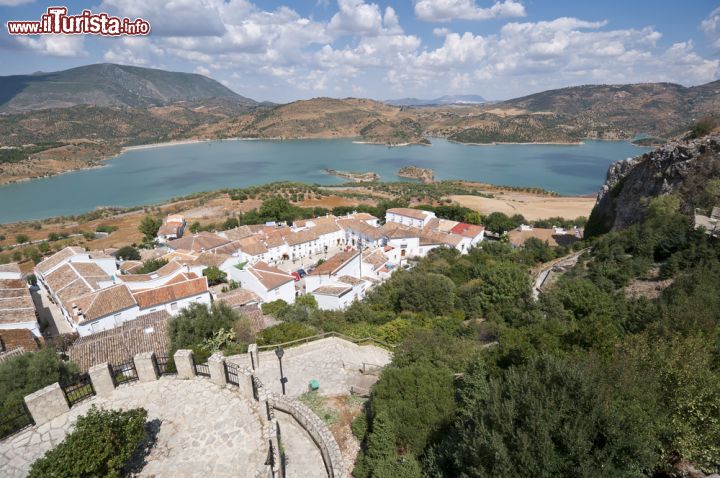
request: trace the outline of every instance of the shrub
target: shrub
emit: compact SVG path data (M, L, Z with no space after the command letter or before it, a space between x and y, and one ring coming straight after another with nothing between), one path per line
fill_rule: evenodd
M131 246L125 246L117 250L115 255L117 258L121 258L124 260L140 260L141 258L139 251L135 248Z
M74 431L67 436L63 442L32 464L29 475L30 478L37 478L54 476L61 477L121 477L124 468L145 438L145 424L147 416L146 410L138 408L125 411L113 410L101 410L93 406L87 414L78 418Z
M358 440L362 441L366 435L367 429L367 417L364 411L357 416L353 419L351 425L351 429L353 434Z
M207 279L210 286L213 286L226 281L227 274L215 266L211 266L204 269L202 273Z
M286 322L263 330L257 337L257 343L260 345L267 345L287 342L315 335L317 332L311 327L299 322Z
M95 231L98 232L107 233L109 234L118 230L118 226L108 225L100 225L96 227Z
M135 271L136 274L148 274L154 272L164 266L168 264L168 261L164 259L150 259L142 263L144 265Z
M19 234L15 236L16 243L21 244L27 243L30 240L28 236L24 234Z

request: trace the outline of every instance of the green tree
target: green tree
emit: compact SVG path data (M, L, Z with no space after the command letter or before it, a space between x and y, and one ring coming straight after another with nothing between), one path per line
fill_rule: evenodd
M453 281L441 274L425 273L407 273L400 275L395 284L397 288L396 311L403 311L424 312L430 314L442 315L452 310L454 305L455 287Z
M210 266L203 270L203 274L207 279L210 286L213 286L226 281L227 275L225 272L221 271L218 267L214 266Z
M145 215L138 226L138 230L143 234L145 242L150 242L154 241L160 228L162 225L162 219L149 215Z
M18 234L15 236L15 240L17 244L22 244L26 243L30 241L30 238L25 234Z
M134 271L135 274L148 274L156 271L164 266L168 264L168 260L160 258L154 259L149 259L143 262L142 266Z
M75 364L61 360L53 348L44 348L39 351L28 353L8 359L0 364L0 405L22 402L24 396L36 391L48 385L65 379L78 370Z
M124 260L140 260L141 256L138 250L131 246L124 246L117 250L115 254L116 258L121 258Z
M235 322L240 319L239 314L223 302L215 302L210 307L204 304L194 303L188 307L181 310L179 314L171 319L168 325L168 333L170 340L171 356L177 349L189 349L201 348L209 340L213 339L221 329L232 330Z
M145 424L148 413L143 409L138 408L125 411L99 409L93 405L86 415L78 417L73 431L58 445L32 464L29 475L30 478L61 477L77 478L104 477L116 478L121 476L124 468L145 438Z

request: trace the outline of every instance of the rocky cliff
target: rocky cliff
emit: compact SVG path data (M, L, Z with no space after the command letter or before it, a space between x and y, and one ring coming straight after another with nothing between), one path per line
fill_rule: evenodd
M715 133L698 139L672 141L655 150L636 157L617 162L610 166L605 183L600 191L586 230L590 235L624 228L641 220L647 205L652 198L663 195L676 193L681 197L683 211L690 213L695 207L708 208L713 200L706 188L708 180L720 177L720 134Z

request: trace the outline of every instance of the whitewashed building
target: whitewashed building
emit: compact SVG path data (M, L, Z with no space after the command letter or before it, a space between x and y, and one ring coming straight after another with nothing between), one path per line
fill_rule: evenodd
M246 264L241 270L237 269L237 273L233 275L243 288L251 291L258 295L263 302L270 302L280 299L288 303L294 303L295 299L295 281L294 277L273 266L271 266L262 260L253 264Z
M437 218L433 212L410 208L391 208L386 211L386 223L391 222L407 226L423 229L432 219Z

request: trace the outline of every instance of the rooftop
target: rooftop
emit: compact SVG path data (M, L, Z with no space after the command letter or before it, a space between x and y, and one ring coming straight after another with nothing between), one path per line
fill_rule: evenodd
M244 270L248 271L251 274L268 290L272 290L281 286L289 282L294 282L294 277L275 267L269 265L262 261L260 261L252 265L246 266Z
M206 232L202 232L197 234L182 237L168 242L167 245L173 249L177 250L179 249L196 252L211 251L224 245L229 244L230 240L213 233Z
M0 264L0 273L9 273L13 274L20 275L22 274L18 263L9 263L7 264Z
M409 217L415 219L424 220L430 216L434 216L434 213L418 209L408 208L390 208L385 212L388 213Z
M352 291L352 287L332 286L322 286L312 291L313 294L325 295L329 296L340 297L347 293Z
M77 298L65 302L65 308L71 316L73 320L79 324L88 322L120 312L136 305L136 302L131 292L125 284L119 284L114 286L99 290Z
M314 231L313 229L307 229L296 232L294 232L286 236L285 239L289 246L297 245L309 242L318 239L318 235Z
M475 238L484 231L484 227L480 225L476 225L460 222L449 231L451 232L466 237L471 238Z
M187 298L203 294L208 292L208 286L206 277L200 277L196 278L190 278L178 282L147 290L135 292L133 295L140 309L145 309L160 305L174 302L184 298Z
M31 352L39 349L38 339L34 335L29 329L21 328L23 329L0 329L0 356L17 349L21 349L25 352Z
M324 275L332 275L340 268L360 254L360 252L356 250L350 250L346 251L343 251L336 254L315 268L309 275L313 276Z
M355 218L349 218L347 219L342 219L338 220L338 225L345 230L351 230L361 235L363 235L375 240L382 238L382 228L377 228L370 225L366 222Z
M12 324L33 322L37 322L35 307L26 282L20 279L5 279L0 281L0 324Z
M84 249L77 247L66 247L36 265L35 270L44 275L52 269L75 255L87 253Z
M76 363L82 371L86 371L94 365L105 362L119 363L139 353L153 351L158 355L165 355L169 348L169 341L166 331L167 324L170 317L166 311L159 311L140 316L134 320L126 322L121 326L116 328L79 338L72 346L69 351L70 359Z

